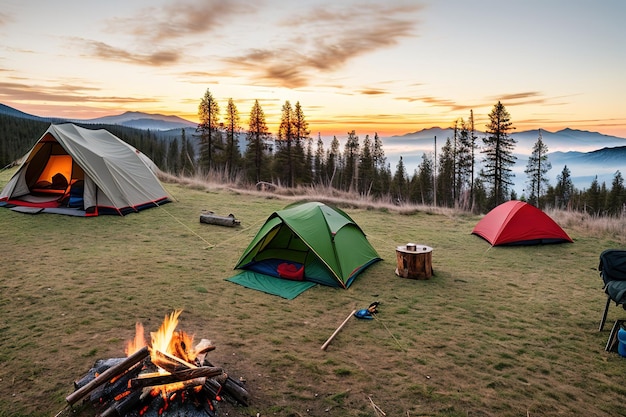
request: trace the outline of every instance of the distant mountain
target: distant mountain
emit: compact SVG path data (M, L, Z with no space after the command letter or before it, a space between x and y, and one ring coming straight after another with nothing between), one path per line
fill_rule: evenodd
M146 130L156 130L161 131L188 128L195 128L198 124L176 116L129 111L119 115L107 116L93 119L79 120L70 120L73 122L89 124L108 124L119 125Z
M177 116L128 111L122 114L90 119L66 119L54 117L52 118L36 116L18 110L0 103L0 114L43 121L48 121L52 123L69 122L83 124L102 124L117 125L145 130L159 131L163 131L186 128L196 128L197 124Z
M549 152L564 151L592 151L604 147L626 146L626 138L606 135L600 133L566 128L556 132L551 132L543 129L539 129L517 132L513 132L510 136L516 140L515 154L529 155L541 132L542 139L548 148ZM445 145L446 140L454 138L454 131L450 128L443 129L435 127L398 136L393 136L384 141L395 144L412 144L423 143L432 151L435 136L438 149ZM488 134L484 132L476 131L479 141Z
M620 171L624 177L626 174L626 145L621 147L605 148L589 152L576 152L578 151L548 153L548 157L553 169L549 173L549 177L555 184L557 176L561 174L566 165L571 174L574 185L579 189L588 188L593 180L597 177L599 184L605 183L609 188L616 172Z
M568 129L552 132L541 129L542 140L548 148L548 159L552 167L547 176L551 184L555 186L557 177L561 174L566 165L569 169L574 186L579 189L587 189L596 176L601 185L604 181L609 187L617 170L626 176L626 139L582 130ZM424 154L432 156L434 152L434 143L436 138L438 154L448 138L453 138L454 130L436 127L383 139L385 154L393 172L401 155L408 174L412 175L421 162ZM529 156L539 135L539 129L510 134L517 141L514 152L517 159L513 168L515 189L519 196L523 195L527 179L525 172ZM476 132L479 145L482 145L482 139L486 134L482 132ZM481 164L483 156L478 154L476 163Z
M16 117L29 119L41 121L46 121L59 120L55 118L46 118L26 113L0 103L0 114Z
M453 129L449 128L432 127L418 131L404 134L402 135L396 135L389 138L392 139L431 139L431 140L435 137L445 140L447 137L451 137L453 134Z
M606 135L600 133L566 128L556 132L552 132L541 129L542 140L547 146L550 152L565 152L572 151L587 152L596 150L603 147L609 147L626 146L626 139L618 137ZM516 153L530 154L534 145L539 137L539 130L528 130L530 131L517 132L510 135L517 141L516 148Z

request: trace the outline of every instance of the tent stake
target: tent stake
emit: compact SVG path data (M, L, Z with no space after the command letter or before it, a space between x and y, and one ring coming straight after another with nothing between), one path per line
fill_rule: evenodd
M343 322L334 332L326 341L322 346L320 349L325 350L332 340L338 333L348 321L356 312L356 310L353 310L347 317Z

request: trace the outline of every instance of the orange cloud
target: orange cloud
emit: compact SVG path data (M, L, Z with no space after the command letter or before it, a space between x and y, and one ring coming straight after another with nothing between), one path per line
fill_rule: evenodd
M4 26L8 24L13 22L14 20L12 16L6 13L2 12L0 12L0 26Z
M504 95L498 97L494 97L494 100L506 101L511 100L525 99L531 97L537 97L542 95L538 92L523 92L521 93L504 94Z
M361 94L366 95L381 95L388 94L388 91L386 91L381 89L371 88L367 88L369 89L364 89L357 91Z
M150 99L130 97L108 96L99 96L91 94L95 91L100 91L100 89L87 86L63 84L52 87L48 86L16 83L0 82L0 97L13 101L34 101L47 102L70 103L80 103L91 102L116 104L121 103L145 103L156 102L156 99Z
M118 19L109 22L109 26L117 31L133 35L141 43L150 44L179 39L189 35L210 33L214 32L227 25L231 17L238 17L243 14L256 12L255 4L242 1L200 0L198 1L173 1L169 4L162 6L143 9L137 15L124 19Z
M448 108L453 111L461 111L468 110L483 106L486 104L461 104L449 99L443 99L430 96L422 96L420 97L405 98L406 100L411 101L420 101L424 103L432 105L434 107L444 107Z
M102 42L96 41L84 41L90 51L91 55L98 58L103 59L142 65L157 66L164 66L176 63L181 59L182 55L178 50L164 50L152 52L147 54L135 53L119 48L114 47Z
M547 98L542 96L541 92L523 92L519 93L504 94L500 96L496 96L492 97L493 100L502 102L506 106L516 106L532 104L545 104L548 102Z
M289 18L284 25L293 29L294 33L288 31L288 38L285 44L270 48L250 50L246 53L223 60L235 68L249 72L252 79L273 86L292 88L304 87L308 85L312 76L318 72L330 72L345 65L354 58L397 44L401 38L414 36L413 31L417 21L406 14L418 10L418 6L371 5L355 8L317 8Z

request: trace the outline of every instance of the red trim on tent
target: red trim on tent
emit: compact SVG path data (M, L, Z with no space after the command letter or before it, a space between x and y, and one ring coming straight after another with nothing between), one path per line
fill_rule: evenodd
M29 207L42 208L55 208L59 207L59 203L57 200L38 202L30 202L22 200L16 199L5 200L7 204L11 204L17 206Z

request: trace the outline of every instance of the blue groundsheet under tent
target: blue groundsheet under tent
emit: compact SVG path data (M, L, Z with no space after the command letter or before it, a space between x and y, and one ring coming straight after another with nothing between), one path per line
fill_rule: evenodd
M283 279L279 279L275 277L249 270L245 270L240 273L227 279L227 281L235 283L251 289L257 290L291 300L310 288L318 284L308 281L295 281Z

